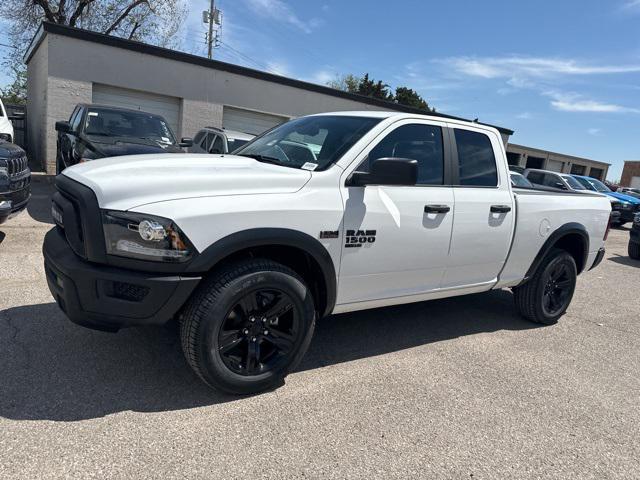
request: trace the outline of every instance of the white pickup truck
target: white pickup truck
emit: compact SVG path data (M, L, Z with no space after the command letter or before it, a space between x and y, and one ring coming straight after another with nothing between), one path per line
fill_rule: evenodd
M579 273L595 267L603 257L611 208L609 200L599 195L511 188L504 145L497 130L476 123L402 113L344 112L298 118L263 134L232 155L152 155L111 158L72 166L59 175L51 212L57 225L47 234L43 247L48 285L58 304L72 321L92 328L115 330L125 326L159 324L178 318L186 360L208 385L233 393L251 393L274 387L301 360L311 340L316 320L325 315L507 288L513 289L516 308L529 320L551 325L568 309Z

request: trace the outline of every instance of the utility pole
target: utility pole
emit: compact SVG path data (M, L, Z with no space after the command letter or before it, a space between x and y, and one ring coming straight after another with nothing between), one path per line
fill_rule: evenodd
M208 58L212 60L213 54L213 41L214 7L214 0L210 0L210 6L208 23L209 25L207 43L208 41Z

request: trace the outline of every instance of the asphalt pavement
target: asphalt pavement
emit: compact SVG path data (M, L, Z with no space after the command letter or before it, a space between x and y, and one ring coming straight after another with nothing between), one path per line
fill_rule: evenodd
M202 384L184 363L175 328L128 329L115 334L92 331L70 323L53 303L44 278L41 249L43 236L52 225L49 210L50 184L37 177L30 209L0 228L0 478L335 478L438 478L475 479L536 478L640 478L640 262L627 258L628 229L613 230L607 243L607 254L600 267L579 277L575 298L567 314L555 326L541 327L521 319L514 310L511 292L504 291L334 316L320 321L311 348L300 367L275 391L250 397L234 397L214 392Z

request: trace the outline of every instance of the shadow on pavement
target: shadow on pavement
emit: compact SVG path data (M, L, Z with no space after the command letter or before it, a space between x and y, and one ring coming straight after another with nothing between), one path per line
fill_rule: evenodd
M623 256L615 254L617 255L613 256L612 256L608 258L608 260L618 264L635 267L640 267L640 260L635 260L627 256Z
M6 236L6 234L4 232L0 231L0 244L2 243Z
M51 216L51 197L55 191L55 186L50 182L43 180L36 180L34 176L34 180L31 185L31 193L32 195L27 208L29 215L35 220L42 223L55 224Z
M0 417L22 420L74 421L99 417L122 411L158 412L185 409L243 399L211 391L191 371L183 359L176 328L164 327L127 329L113 335L81 328L67 321L54 303L13 308L0 312L0 377L2 381L0 400ZM298 370L308 370L482 332L531 329L537 326L523 320L515 313L511 294L505 290L486 294L408 305L333 316L320 321L309 351Z

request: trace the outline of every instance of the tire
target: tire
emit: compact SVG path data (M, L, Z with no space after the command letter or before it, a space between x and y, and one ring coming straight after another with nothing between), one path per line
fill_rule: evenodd
M559 318L563 315L571 302L575 289L577 277L577 270L575 261L571 255L563 250L553 249L545 258L532 277L527 283L513 289L516 308L523 317L534 322L547 325L555 324ZM559 271L563 271L561 275L554 280L553 276ZM549 302L557 296L557 300Z
M631 241L629 241L628 248L628 253L629 257L636 260L640 260L640 243L636 243Z
M316 314L311 291L294 271L278 263L265 259L251 259L232 264L216 272L198 288L183 310L180 320L180 331L182 347L187 361L196 374L209 386L233 394L249 394L256 393L281 385L289 372L300 362L307 350L313 335Z

